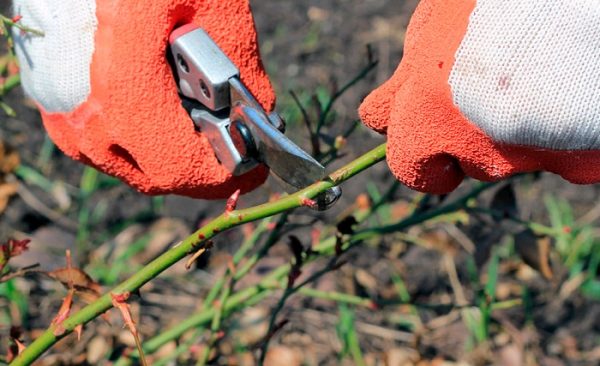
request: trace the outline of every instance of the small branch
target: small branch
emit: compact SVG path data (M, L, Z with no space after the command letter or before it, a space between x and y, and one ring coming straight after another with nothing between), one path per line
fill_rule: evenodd
M59 340L74 330L77 326L88 322L112 307L112 299L109 293L118 293L133 292L185 257L191 252L195 252L202 248L204 242L219 233L242 224L268 217L300 207L303 198L314 198L325 191L338 185L370 167L382 161L385 157L386 145L383 144L355 160L332 174L324 180L316 183L294 194L282 198L276 201L245 209L223 214L187 238L179 245L171 249L147 265L131 277L114 288L94 302L74 314L64 321L65 333L58 336L53 334L52 327L47 330L31 344L13 361L12 365L29 365Z
M483 192L495 186L498 183L478 183L476 187L470 192L464 196L449 204L447 204L435 209L415 214L407 219L393 224L378 227L374 228L370 228L357 232L357 237L370 237L377 235L387 234L401 231L412 225L416 222L423 222L435 217L456 211L465 208L468 201L479 196Z
M311 144L312 152L312 156L318 157L321 153L319 135L314 130L313 132L312 122L306 110L299 99L297 95L293 90L289 92L297 106L300 110L308 133Z
M276 290L286 289L287 279L292 268L292 264L288 263L279 267L266 276L256 285L235 292L224 305L224 313L227 317L233 312L252 306L270 295ZM166 343L179 338L189 330L210 324L216 313L216 308L208 306L215 300L225 283L226 278L222 277L210 292L205 301L205 305L202 310L171 328L145 342L143 350L149 354L154 352ZM236 271L235 278L237 281L248 273L268 251L277 240L287 218L287 211L281 217L266 241L258 252L245 262L241 269ZM337 243L337 238L333 235L322 240L312 248L314 255L304 260L306 264L321 258L335 254ZM396 180L378 200L374 202L367 212L355 215L359 223L364 222L377 213L384 203L388 201L401 186ZM418 307L435 309L441 311L449 311L457 306L453 304L429 304L412 302L408 299L379 301L375 304L379 307L403 305L412 305ZM395 225L406 229L419 224L424 220L431 219L430 215L424 215L428 211L418 210L406 217ZM342 243L342 249L347 250L364 240L377 235L366 230L361 233L355 234ZM463 209L465 206L457 203L466 202L479 190L477 186L474 191L470 192L448 205L457 210ZM130 364L129 360L123 357L116 362L115 366L125 366ZM451 213L448 208L436 211L440 216ZM305 288L299 291L307 291L306 296L317 294ZM358 298L351 299L347 297L348 302L359 302ZM135 353L130 356L135 357Z
M0 278L0 283L2 283L10 280L14 278L21 277L27 274L32 273L37 273L42 271L38 270L39 264L32 264L34 265L27 266L17 270L9 273L1 277Z
M25 26L19 21L23 18L18 16L11 18L5 16L0 14L0 21L4 26L6 30L9 27L14 27L24 32L33 34L37 36L45 36L44 32L36 29Z
M13 89L20 85L21 79L19 74L15 74L17 75L12 75L5 79L4 83L0 84L0 96L4 96L5 95Z
M267 334L261 346L260 356L258 364L263 365L265 361L269 344L273 335L282 327L278 325L286 323L276 323L278 314L283 310L285 304L290 297L309 284L314 282L326 274L338 269L343 262L340 262L338 254L336 256L331 259L324 268L314 273L298 285L294 286L293 282L288 281L288 285L285 289L283 294L274 308L271 313ZM291 271L297 270L296 266L291 266Z
M270 222L270 218L264 220L242 244L232 258L231 265L227 270L225 274L211 290L205 301L205 306L211 305L214 301L219 290L221 295L216 306L212 306L217 309L211 323L211 333L203 354L199 360L198 365L205 365L209 360L210 353L220 340L221 321L222 321L225 307L228 302L239 277L236 276L240 262L245 258L248 253L256 244L262 235L267 229ZM284 213L261 250L257 253L259 256L256 261L252 263L248 270L254 266L259 260L267 254L268 250L264 250L264 246L270 248L276 240L271 239L277 237L284 224L287 222L287 213ZM225 287L228 278L230 283Z
M320 116L316 129L317 136L321 131L322 127L325 125L327 118L333 107L336 101L347 91L357 83L367 76L378 64L378 60L373 60L370 48L367 48L368 56L368 64L360 71L358 75L351 80L340 89L334 93L323 109L323 111Z

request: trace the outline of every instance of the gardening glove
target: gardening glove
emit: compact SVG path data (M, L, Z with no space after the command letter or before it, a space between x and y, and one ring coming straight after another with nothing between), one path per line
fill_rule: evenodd
M172 71L166 57L170 34L175 27L190 23L200 26L207 32L239 68L242 81L267 111L273 110L274 93L260 61L256 34L248 0L207 0L203 1L175 0L137 1L133 0L14 0L14 13L22 16L23 25L43 31L45 36L41 37L15 30L16 50L20 62L23 88L39 105L45 127L53 141L69 156L119 178L146 194L174 193L199 198L224 198L236 190L249 191L262 183L267 175L267 168L261 166L242 176L234 177L219 163L207 138L195 130L193 122L182 106Z
M600 2L591 0L550 0L544 1L514 0L422 0L410 23L406 36L403 60L392 78L368 96L360 108L361 119L370 127L388 135L388 165L399 180L415 190L439 194L454 190L466 175L483 181L496 181L517 173L545 170L553 172L574 183L585 184L600 182Z

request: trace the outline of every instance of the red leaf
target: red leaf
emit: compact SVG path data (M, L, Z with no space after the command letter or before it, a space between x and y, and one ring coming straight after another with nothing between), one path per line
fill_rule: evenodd
M6 243L0 246L0 272L2 270L11 258L20 255L28 250L28 245L31 241L28 239L21 240L9 239Z
M71 308L73 300L73 296L75 291L76 290L70 289L67 294L62 303L56 316L51 323L55 326L53 333L55 336L59 336L65 333L65 329L62 323L68 318Z
M23 253L29 249L28 244L32 241L28 239L20 240L9 239L8 244L10 248L10 257L14 257L19 255Z

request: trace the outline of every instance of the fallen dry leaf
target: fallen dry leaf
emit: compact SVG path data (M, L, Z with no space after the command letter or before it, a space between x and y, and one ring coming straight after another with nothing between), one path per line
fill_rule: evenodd
M529 228L515 235L514 239L516 250L525 263L540 273L548 280L553 279L553 272L550 265L550 243L551 239L548 237L538 237Z
M88 364L92 365L97 364L101 361L110 350L112 345L108 344L106 337L100 336L95 336L89 343L87 349L86 359Z
M17 151L7 146L7 145L0 141L0 173L7 174L13 172L16 167L20 164L20 159L19 155Z
M404 347L402 348L392 348L386 352L385 365L388 366L414 366L418 362L420 357L417 351L413 349Z
M15 181L11 183L6 183L0 184L0 213L1 213L5 210L8 205L10 198L16 194L18 190L18 185Z
M370 273L363 269L358 268L355 273L355 280L358 288L356 289L360 292L365 292L369 294L374 296L378 289L378 283L376 278Z
M264 364L266 366L300 366L302 363L302 353L298 350L283 346L275 346L270 348L270 349L267 353Z
M269 316L268 309L266 308L253 307L245 310L241 314L239 322L231 332L232 339L236 339L241 345L249 345L256 344L264 338L264 336L268 331L268 322Z
M79 292L86 293L84 292L101 294L101 286L93 280L89 275L79 268L66 268L62 268L52 271L46 273L48 276L62 283L65 287L69 287L69 283Z
M503 347L497 352L497 356L498 366L520 366L524 364L524 360L523 353L521 348L514 344L510 344Z

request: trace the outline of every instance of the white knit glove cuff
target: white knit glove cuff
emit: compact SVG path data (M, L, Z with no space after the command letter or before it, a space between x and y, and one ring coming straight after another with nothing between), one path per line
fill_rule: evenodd
M94 36L97 26L95 0L13 0L13 14L22 15L23 25L45 32L43 37L14 30L16 52L20 63L22 84L27 94L40 104L48 112L69 112L87 99L90 93L90 65L94 48Z
M471 16L466 35L458 50L450 80L454 101L464 115L495 140L501 142L562 150L600 149L600 0L478 0L474 11Z

